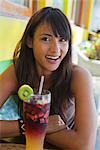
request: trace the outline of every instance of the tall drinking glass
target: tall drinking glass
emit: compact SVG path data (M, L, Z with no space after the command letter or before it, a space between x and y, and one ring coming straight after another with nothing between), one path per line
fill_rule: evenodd
M48 121L48 119L50 108L51 95L50 91L44 90L42 92L40 96L40 93L39 95L37 90L34 90L34 94L31 98L29 102L24 102L24 114L25 128L26 144L26 150L43 150L44 139L45 137Z

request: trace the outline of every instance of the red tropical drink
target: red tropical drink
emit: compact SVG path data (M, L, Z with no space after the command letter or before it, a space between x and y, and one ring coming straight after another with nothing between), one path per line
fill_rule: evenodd
M30 102L24 102L24 114L25 128L26 144L26 150L43 150L44 138L45 138L46 130L48 122L48 119L50 107L51 95L49 91L45 90L44 90L42 94L40 95L34 91L35 92L33 96L31 97Z

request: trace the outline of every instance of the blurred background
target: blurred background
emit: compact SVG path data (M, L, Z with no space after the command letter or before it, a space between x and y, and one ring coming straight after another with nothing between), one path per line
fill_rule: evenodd
M47 6L51 6L59 8L63 11L68 18L72 27L72 32L73 52L73 63L75 63L88 69L91 73L93 78L94 96L95 101L97 110L98 117L98 121L97 126L98 126L97 139L96 143L95 150L99 150L100 148L100 0L0 0L0 73L1 73L12 63L13 53L17 43L20 39L22 35L26 25L31 15L36 11L43 7ZM5 116L5 108L3 108L0 112L0 120L4 114Z

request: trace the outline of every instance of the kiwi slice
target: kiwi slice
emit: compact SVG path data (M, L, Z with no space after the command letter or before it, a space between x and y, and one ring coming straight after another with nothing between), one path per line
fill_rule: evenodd
M29 85L25 84L21 86L18 91L18 95L21 100L25 101L29 101L31 97L34 93L33 90Z

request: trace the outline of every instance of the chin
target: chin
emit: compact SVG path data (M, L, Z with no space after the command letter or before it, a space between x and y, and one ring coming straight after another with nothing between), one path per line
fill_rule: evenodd
M47 70L52 71L53 71L57 70L59 66L55 67L49 67L51 68L47 67L50 69Z
M52 72L53 71L57 70L60 64L60 63L56 64L50 64L46 66L45 65L45 69Z

